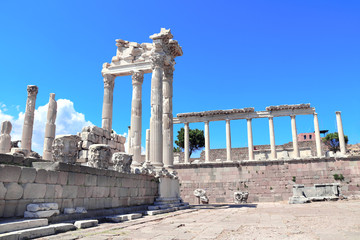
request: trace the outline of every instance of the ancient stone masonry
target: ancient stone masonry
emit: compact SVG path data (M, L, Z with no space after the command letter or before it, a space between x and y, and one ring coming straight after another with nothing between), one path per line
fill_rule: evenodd
M111 150L109 146L105 144L94 144L89 147L89 159L87 163L87 166L93 167L95 168L108 169L109 167L110 160L112 155Z
M59 162L71 164L75 164L78 157L78 151L79 149L78 144L80 140L80 137L75 135L58 135L54 140L52 146L52 157L54 161Z
M309 103L307 104L303 104L287 105L270 106L266 107L267 112L268 111L277 111L286 110L303 109L310 109L311 107Z
M47 120L45 130L44 148L43 155L43 159L48 160L52 160L52 152L51 154L52 148L52 144L54 140L55 136L56 126L55 124L57 112L57 103L55 100L55 94L51 92L48 105Z
M130 168L132 161L132 155L127 154L123 152L117 152L112 155L112 159L111 160L113 164L113 169L120 172L125 173L131 173L131 166Z
M26 149L30 154L31 150L32 139L35 107L36 99L38 91L38 87L34 85L28 85L27 89L28 95L24 120L21 143L21 148Z
M0 145L0 153L6 153L10 152L11 148L11 138L10 133L12 129L12 125L10 121L3 121L1 125Z
M126 138L122 136L115 133L111 133L105 129L94 126L88 126L83 128L81 133L78 133L78 136L81 138L79 144L79 157L78 162L84 163L88 161L89 157L89 147L93 144L105 144L109 145L110 149L111 149L112 153L117 152L125 152L125 148L124 143L125 145Z

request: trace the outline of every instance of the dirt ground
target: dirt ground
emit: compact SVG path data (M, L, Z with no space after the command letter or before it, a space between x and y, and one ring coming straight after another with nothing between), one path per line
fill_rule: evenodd
M287 203L266 203L235 205L222 205L198 206L192 209L154 216L148 216L135 220L116 224L104 223L95 228L80 230L51 236L43 239L92 239L96 240L111 239L204 239L278 239L327 239L360 239L360 200L343 201L333 202L318 202L306 204L297 204L291 205Z

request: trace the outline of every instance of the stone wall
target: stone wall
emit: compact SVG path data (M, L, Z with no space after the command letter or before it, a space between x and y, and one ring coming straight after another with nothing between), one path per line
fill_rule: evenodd
M26 207L29 203L40 202L56 202L61 210L67 207L75 207L82 206L89 210L152 204L158 192L158 185L154 177L146 175L122 173L110 170L105 170L76 165L70 165L59 163L33 162L34 167L28 167L4 164L0 164L0 217L6 217L23 216ZM3 155L1 153L0 161Z
M303 184L308 187L317 184L339 182L341 186L342 192L345 196L360 196L360 156L355 157L341 158L320 158L291 160L263 161L240 161L239 163L231 162L202 164L175 165L175 170L179 173L181 196L183 200L192 204L197 204L197 198L193 195L193 191L198 188L205 189L211 203L233 203L233 196L235 191L245 191L249 192L249 202L286 201L292 196L292 186L295 184ZM344 175L344 181L336 181L333 174Z

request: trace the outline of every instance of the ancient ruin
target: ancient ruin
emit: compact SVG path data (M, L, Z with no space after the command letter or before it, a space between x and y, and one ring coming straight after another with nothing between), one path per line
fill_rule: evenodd
M56 119L57 109L57 104L55 98L55 94L51 92L48 105L47 120L45 129L44 150L43 155L43 159L48 160L52 160L52 152L51 154L52 149L52 145L55 137L56 127L55 123Z
M10 152L11 148L11 138L10 134L12 129L12 125L10 121L3 121L1 125L0 145L0 153L6 153Z

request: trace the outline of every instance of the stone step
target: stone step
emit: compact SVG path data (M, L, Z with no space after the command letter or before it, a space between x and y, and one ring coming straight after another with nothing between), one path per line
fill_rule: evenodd
M14 240L31 239L35 238L42 237L55 234L55 229L54 227L49 225L49 226L40 227L11 232L0 234L0 240Z
M58 234L56 233L61 233L74 230L78 229L72 224L70 223L60 223L56 224L53 224L49 226L54 227L55 233Z
M148 215L156 215L165 213L172 212L178 210L175 208L168 208L166 209L160 209L158 210L146 211L147 216Z
M106 220L112 222L118 223L123 221L132 220L143 217L141 213L133 213L131 214L117 215L109 216L105 217Z
M74 224L75 227L79 229L88 228L93 227L98 225L98 220L82 220L80 221L76 221Z
M0 225L0 233L4 233L9 232L21 230L38 227L47 226L48 224L48 219L35 219L33 220L26 220L14 221L2 223Z
M158 206L148 206L148 210L157 210L161 208Z

